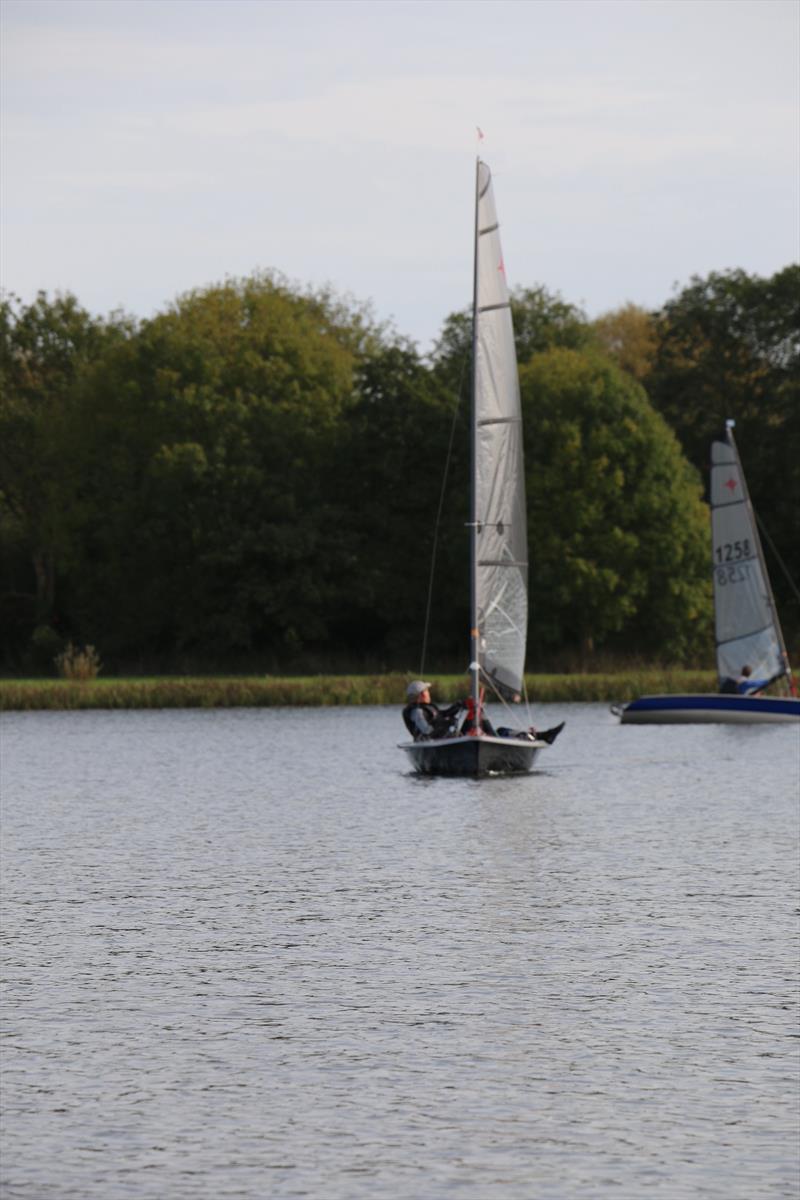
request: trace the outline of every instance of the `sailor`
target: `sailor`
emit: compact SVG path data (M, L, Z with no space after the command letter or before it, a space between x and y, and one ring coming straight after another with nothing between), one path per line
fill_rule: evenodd
M741 695L758 694L768 685L769 680L752 680L752 668L748 665L744 665L739 676L735 678L729 677L723 679L719 691L724 694L737 694Z
M444 737L451 732L454 720L463 707L463 703L459 701L442 710L431 701L430 691L431 683L416 679L407 686L407 703L402 712L404 722L414 740Z

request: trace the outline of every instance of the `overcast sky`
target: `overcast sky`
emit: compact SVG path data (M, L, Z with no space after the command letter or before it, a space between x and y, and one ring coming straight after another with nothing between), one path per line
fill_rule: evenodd
M2 287L29 301L38 290L70 290L95 314L119 307L143 317L163 309L183 291L271 267L302 285L332 284L339 293L372 303L374 313L428 350L448 314L470 303L475 126L485 133L480 152L492 167L510 285L544 285L594 316L630 301L656 308L694 275L736 267L769 276L800 256L800 5L792 0L222 0L2 0Z

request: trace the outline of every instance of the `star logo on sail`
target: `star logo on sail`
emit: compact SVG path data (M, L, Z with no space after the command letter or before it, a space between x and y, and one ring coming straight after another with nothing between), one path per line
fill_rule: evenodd
M738 485L737 481L732 477L723 485L730 490L732 495Z
M504 261L502 257L498 265L498 271L505 276L505 268Z

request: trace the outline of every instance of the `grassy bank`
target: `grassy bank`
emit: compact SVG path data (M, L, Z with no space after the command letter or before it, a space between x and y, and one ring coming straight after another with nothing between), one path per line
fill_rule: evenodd
M359 705L399 705L404 702L405 687L410 675L286 677L215 677L100 679L82 682L58 680L0 680L0 711L43 710L247 707ZM526 678L531 703L596 701L603 702L626 701L643 694L716 691L715 672L654 669L602 674L531 675ZM434 698L441 702L449 702L466 694L467 676L432 675Z

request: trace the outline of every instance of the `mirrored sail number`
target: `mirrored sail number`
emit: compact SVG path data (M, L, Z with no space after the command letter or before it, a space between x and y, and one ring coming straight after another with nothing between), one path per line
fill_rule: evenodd
M747 561L728 565L715 567L715 573L717 584L724 586L740 582L744 582L750 580L750 565Z
M725 543L715 547L714 554L715 560L717 564L727 564L737 562L748 559L752 557L752 553L749 539L745 538L731 543Z

